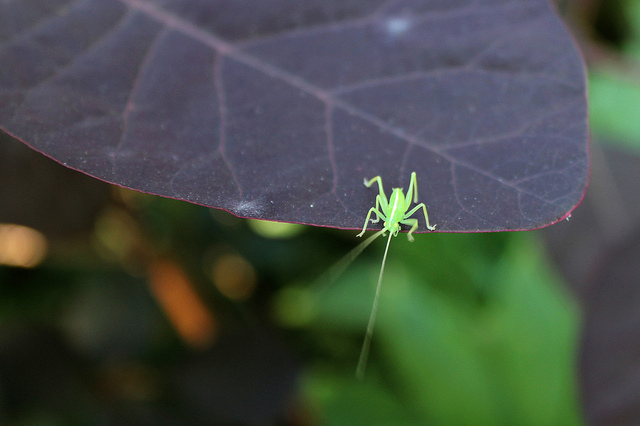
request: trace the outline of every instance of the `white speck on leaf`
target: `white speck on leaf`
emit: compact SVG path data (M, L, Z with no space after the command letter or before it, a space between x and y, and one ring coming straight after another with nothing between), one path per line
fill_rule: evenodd
M246 216L258 215L261 211L263 207L261 202L257 200L253 200L249 201L242 201L237 204L234 209L237 213L241 215Z
M389 34L393 36L398 36L406 32L411 26L409 19L405 18L398 17L394 17L389 19L386 23L386 28Z

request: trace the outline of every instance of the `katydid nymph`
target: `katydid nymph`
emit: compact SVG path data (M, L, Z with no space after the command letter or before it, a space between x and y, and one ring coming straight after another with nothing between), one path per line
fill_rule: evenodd
M416 212L422 208L427 228L432 231L436 228L430 224L426 207L424 203L420 203L410 210L411 204L418 201L416 172L412 172L406 198L401 188L393 188L389 199L384 192L381 177L377 176L369 180L364 179L364 185L369 188L377 181L380 193L376 196L376 205L369 210L361 233L356 236L361 237L366 230L372 214L376 215L376 219L371 219L372 224L383 220L383 229L377 232L366 240L354 250L356 254L349 257L352 259L367 246L380 235L384 236L387 231L389 235L384 253L371 312L356 371L356 378L363 379L370 347L377 311L383 274L391 237L398 235L402 225L412 226L407 235L409 242L414 240L412 233L418 228L418 220L410 217Z

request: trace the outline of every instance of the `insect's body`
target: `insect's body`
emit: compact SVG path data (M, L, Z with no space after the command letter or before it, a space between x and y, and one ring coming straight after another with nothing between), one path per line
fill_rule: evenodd
M365 186L370 187L373 183L377 181L379 186L379 193L376 197L376 206L371 208L368 213L362 232L358 236L362 236L366 229L372 213L376 213L376 219L370 220L375 224L382 218L384 221L384 229L389 232L395 237L400 230L400 224L411 226L408 236L409 241L413 241L412 233L418 228L418 220L410 217L422 207L426 223L428 230L435 230L435 226L430 225L426 208L425 203L420 203L411 210L407 212L411 204L418 201L417 192L417 182L416 173L412 172L406 199L402 188L394 188L388 200L383 189L381 177L377 176L370 180L364 179Z
M369 350L377 309L383 273L390 241L392 236L397 236L401 228L401 224L411 226L407 235L409 242L414 240L412 233L418 228L418 220L410 217L419 209L423 209L426 225L429 230L435 230L435 225L430 225L426 208L423 203L416 205L412 210L408 211L412 203L418 201L417 192L417 183L416 172L412 173L406 198L401 188L393 188L391 195L388 200L384 192L381 177L377 176L370 180L365 179L364 183L368 188L377 180L379 187L379 193L376 197L376 205L369 210L362 232L356 236L361 237L365 232L372 213L376 215L376 219L371 219L371 222L376 223L383 218L383 229L377 232L370 240L389 231L389 236L383 258L373 306L356 373L359 378L363 377Z
M394 188L390 197L389 202L391 209L386 221L384 223L384 227L391 233L396 236L400 229L399 225L404 218L405 210L404 212L403 208L405 204L405 199L404 194L401 188Z

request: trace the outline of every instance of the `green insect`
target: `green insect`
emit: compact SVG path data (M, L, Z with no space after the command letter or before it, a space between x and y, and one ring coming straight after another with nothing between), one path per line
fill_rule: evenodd
M407 235L409 242L414 240L412 233L418 228L418 220L410 217L422 207L427 227L431 231L435 230L435 225L430 225L427 210L424 203L420 203L410 210L411 204L418 201L417 190L417 180L416 173L412 172L408 190L406 198L401 188L393 188L391 195L388 200L384 192L381 177L377 176L370 180L364 179L365 186L369 187L378 181L379 193L376 197L376 205L369 210L361 233L356 236L361 237L366 230L372 214L376 215L376 219L371 219L372 224L383 220L383 229L377 232L361 244L358 253L379 236L389 232L389 236L384 253L375 295L366 333L356 371L356 375L359 379L363 378L368 357L377 311L383 274L388 250L392 236L397 236L402 225L412 226Z

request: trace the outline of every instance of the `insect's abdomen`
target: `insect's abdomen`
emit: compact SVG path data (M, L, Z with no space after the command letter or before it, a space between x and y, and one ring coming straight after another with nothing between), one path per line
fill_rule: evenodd
M394 188L389 201L390 212L387 218L387 222L390 223L398 222L403 219L404 211L405 198L402 190L398 188Z

